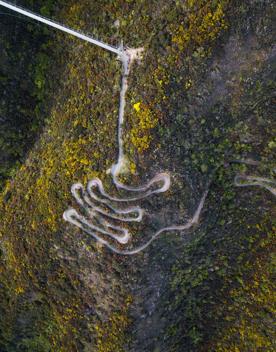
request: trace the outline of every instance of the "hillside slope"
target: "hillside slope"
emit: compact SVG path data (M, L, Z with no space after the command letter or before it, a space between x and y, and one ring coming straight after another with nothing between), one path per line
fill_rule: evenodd
M188 233L166 233L139 255L128 257L116 255L98 244L86 234L63 221L62 214L70 206L76 207L70 193L71 183L80 182L85 185L92 177L99 177L110 192L116 193L108 170L117 159L117 120L121 73L121 65L112 54L60 33L45 33L46 37L38 38L38 49L31 60L35 68L41 66L33 109L38 108L27 126L37 126L37 115L41 120L30 139L37 138L35 143L26 141L23 133L23 157L9 158L8 170L14 170L5 183L0 205L0 352L69 351L122 352L274 351L273 322L275 299L273 292L273 241L275 234L275 196L261 187L236 188L233 183L236 173L272 178L275 165L275 123L273 116L275 65L272 24L275 14L275 6L272 1L191 0L187 1L82 1L59 2L58 8L48 4L51 16L68 25L82 30L116 46L123 40L128 47L145 47L144 59L133 66L129 80L124 140L130 167L123 181L137 185L166 170L172 177L172 188L167 192L140 203L147 209L146 222L134 229L134 245L142 243L155 231L163 225L183 223L192 215L207 184L213 178L199 227ZM259 161L255 166L230 162L243 159ZM31 78L27 93L32 96L35 78ZM19 3L33 9L33 2L25 0ZM48 10L37 2L36 12ZM5 98L6 104L13 104L9 93ZM18 55L25 49L18 46Z

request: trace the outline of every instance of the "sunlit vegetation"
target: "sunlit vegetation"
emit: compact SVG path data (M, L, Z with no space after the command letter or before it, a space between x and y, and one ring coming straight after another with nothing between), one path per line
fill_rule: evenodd
M145 106L139 102L135 104L134 103L133 107L135 111L135 116L132 121L134 127L130 131L130 138L133 145L137 148L138 152L142 152L148 149L151 141L152 137L150 133L151 129L155 127L158 123L158 118L153 116L153 112L146 106Z
M108 321L100 325L95 324L96 337L96 341L97 351L102 352L112 352L114 351L119 352L125 352L125 347L129 341L129 337L127 336L126 331L130 323L130 320L127 314L128 307L132 301L131 295L125 299L126 301L121 313L115 312L109 317Z
M129 160L130 177L135 178L140 174L146 175L150 167L179 174L183 182L190 181L199 193L212 171L217 170L200 228L179 251L173 265L165 265L171 279L165 282L160 299L165 324L163 330L156 332L156 340L164 342L164 349L173 352L207 351L273 351L272 306L275 299L271 282L272 268L272 246L275 227L273 220L273 198L261 189L238 190L233 188L233 177L237 171L252 171L249 166L228 165L229 159L247 157L258 158L262 163L253 171L263 176L272 177L275 160L275 135L272 128L273 72L269 63L271 39L271 1L263 6L242 1L121 1L58 1L59 9L54 6L54 1L25 1L19 3L74 27L95 35L116 46L122 40L131 47L145 46L144 60L135 65L129 80L124 141ZM106 172L117 158L117 122L121 66L110 54L72 38L32 25L17 25L14 38L25 38L19 43L6 36L3 44L10 56L9 72L0 72L0 86L9 92L2 97L8 106L0 107L1 115L7 117L0 133L0 146L7 159L1 163L0 247L0 350L4 352L127 351L133 337L129 312L135 303L131 298L130 270L144 265L151 271L155 257L131 263L125 258L114 256L62 221L62 213L71 203L70 188L73 182L85 183L92 177L101 177L107 189L111 189L110 177ZM17 81L12 71L17 62L21 62ZM182 202L177 194L174 203ZM21 74L26 71L25 81ZM1 27L5 34L9 30Z

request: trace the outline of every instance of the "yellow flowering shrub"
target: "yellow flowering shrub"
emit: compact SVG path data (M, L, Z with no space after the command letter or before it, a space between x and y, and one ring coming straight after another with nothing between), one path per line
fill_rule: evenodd
M188 1L187 4L188 11L187 18L180 25L172 27L172 42L176 44L178 50L182 51L193 45L197 47L207 44L215 40L223 29L227 29L227 24L225 19L224 6L224 2L217 2L216 6L212 7L212 3L204 1Z
M139 152L143 152L149 148L152 137L149 132L158 125L158 119L151 109L146 105L140 102L136 102L133 106L134 111L133 126L130 131L130 140L132 144Z
M95 328L97 337L96 342L97 348L97 352L124 352L124 346L127 342L127 338L125 334L126 329L130 323L129 317L127 316L128 308L132 301L132 296L127 296L125 304L121 312L115 312L112 314L107 322L95 326Z

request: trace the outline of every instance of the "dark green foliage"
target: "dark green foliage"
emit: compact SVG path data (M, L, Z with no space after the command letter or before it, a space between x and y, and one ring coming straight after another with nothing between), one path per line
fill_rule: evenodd
M50 31L44 26L37 24L21 16L10 12L1 7L0 18L0 43L1 47L0 66L0 88L1 92L0 115L1 122L0 139L0 188L2 188L5 181L12 176L25 159L27 153L34 144L41 130L45 116L45 109L48 109L44 103L51 84L48 74L48 67L53 64L53 48L51 42L53 31ZM54 7L54 1L49 1L35 2L35 7L33 1L26 1L20 5L30 8L48 15L52 13Z
M88 0L60 2L40 0L19 3L47 16L59 17L60 21L116 45L123 39L125 44L132 47L145 46L145 57L139 65L134 65L130 78L127 100L125 144L132 167L131 182L138 183L155 172L166 170L172 173L172 189L162 198L154 197L145 205L151 210L161 212L153 220L152 228L161 220L183 222L192 214L212 174L213 179L199 229L187 235L168 233L154 243L144 254L131 258L115 256L95 244L89 237L63 222L62 213L71 204L70 187L75 180L85 184L92 177L101 177L106 185L111 188L111 181L106 171L116 159L116 135L120 66L109 53L62 34L57 35L47 28L7 18L0 24L0 39L4 49L0 59L1 116L0 147L0 171L3 183L8 179L0 204L0 352L52 352L120 352L129 350L128 343L131 338L134 352L184 352L273 351L271 309L272 303L272 241L275 230L273 220L273 198L266 190L253 188L238 189L233 186L233 178L238 171L272 178L275 156L275 133L273 129L273 97L275 69L271 47L273 39L272 27L273 7L271 1L160 1ZM148 126L145 145L137 143L137 121ZM261 161L258 167L231 164L231 159L252 158ZM129 325L129 306L133 316L133 324ZM144 240L143 230L134 240ZM135 106L141 108L138 121ZM119 19L119 28L113 24Z

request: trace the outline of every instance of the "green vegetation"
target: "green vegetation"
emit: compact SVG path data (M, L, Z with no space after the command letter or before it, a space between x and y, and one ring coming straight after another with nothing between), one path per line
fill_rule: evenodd
M14 176L18 168L24 161L27 153L33 145L42 128L49 107L42 102L50 97L48 94L52 81L45 76L49 73L48 69L53 63L54 44L51 40L52 34L48 29L9 12L1 8L0 41L2 50L0 76L0 85L2 93L0 113L1 117L0 146L1 155L0 180L0 188L2 189L4 182L10 177ZM35 9L46 13L50 15L53 11L54 7L54 1L36 1ZM24 5L31 7L33 6L33 1L26 1Z
M121 66L111 54L73 38L33 25L18 24L11 39L6 35L15 23L11 18L1 25L1 43L6 53L0 69L0 87L5 92L0 110L5 119L0 134L1 159L0 246L0 350L4 352L127 351L135 338L142 347L143 335L136 336L136 321L131 320L130 313L139 303L146 310L148 296L144 293L151 284L145 275L155 278L156 264L169 257L164 266L164 280L157 306L164 326L159 330L152 328L155 341L161 341L168 352L196 351L237 352L273 351L272 315L275 298L271 281L273 270L272 246L276 228L273 222L273 197L261 189L234 189L233 178L238 171L272 177L275 160L275 136L272 107L275 73L271 64L272 24L272 2L253 4L243 1L130 1L58 1L25 1L21 4L96 36L116 46L122 39L130 47L145 46L145 55L140 64L135 65L130 77L126 111L125 146L129 155L132 183L141 175L149 176L149 172L167 170L173 172L173 185L191 183L194 194L185 196L172 190L161 200L153 199L149 206L176 214L184 208L193 209L213 170L217 169L200 228L184 242L172 234L154 244L155 255L126 258L113 255L62 220L63 211L71 205L70 187L73 182L85 183L94 176L100 177L108 189L112 190L110 177L106 172L116 159L117 142L116 135ZM259 167L230 165L229 160L249 157L260 160ZM146 284L137 304L132 290L140 275ZM170 257L165 248L177 240L176 255ZM168 209L162 201L170 203ZM119 19L119 27L113 24Z

